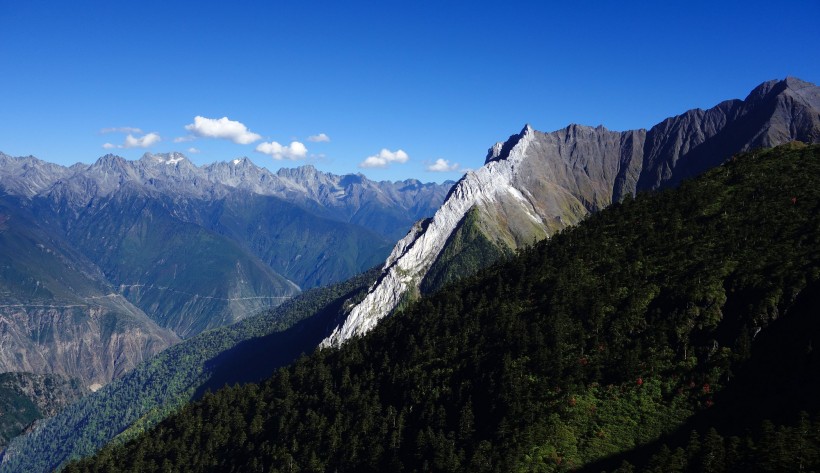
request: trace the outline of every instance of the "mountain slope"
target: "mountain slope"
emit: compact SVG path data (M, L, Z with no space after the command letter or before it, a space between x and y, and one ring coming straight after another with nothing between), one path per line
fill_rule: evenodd
M113 196L91 201L70 224L65 236L103 271L106 277L127 299L140 308L161 326L169 328L182 337L188 337L207 329L227 325L259 311L276 305L299 292L297 286L277 273L233 240L175 215L183 205L163 196L150 195L125 187Z
M5 447L8 440L20 434L37 419L54 415L68 405L76 401L89 392L76 380L69 380L58 375L38 375L30 373L1 373L0 378L0 411L3 415L0 419L0 446Z
M15 158L0 153L0 299L0 370L61 374L82 379L85 385L103 385L169 345L207 329L226 325L274 306L305 289L340 281L370 268L387 256L391 244L383 234L366 229L370 221L387 232L405 231L402 227L439 204L449 186L436 184L371 182L362 176L334 176L306 167L274 174L245 158L198 168L180 153L145 155L136 162L106 154L91 165L58 166L31 157Z
M310 351L327 333L328 328L339 315L344 302L362 293L375 276L375 270L339 284L307 291L275 308L230 326L204 332L164 351L103 388L61 411L53 417L39 422L29 434L14 439L3 454L0 471L51 471L70 459L90 455L109 442L121 442L138 435L151 427L184 404L226 384L256 382L270 376L278 367L288 364L303 353Z
M816 328L797 339L801 346L783 350L794 341L785 325L816 319L815 292L820 282L820 146L791 145L741 156L676 189L629 198L490 269L406 308L365 336L354 338L338 349L321 350L276 373L266 383L225 389L188 407L129 444L105 449L93 459L69 466L66 471L157 471L184 467L189 470L428 471L569 471L672 434L688 421L758 397L734 376L776 355L779 364L798 367L806 392L793 392L779 408L788 416L820 409L820 358L805 350L816 343ZM768 409L754 409L743 411L748 423L761 422ZM806 469L819 467L816 456Z
M238 242L251 253L278 273L307 288L324 286L341 281L351 276L351 271L367 269L379 263L389 251L390 245L382 236L363 227L313 215L305 212L302 208L276 197L243 193L234 193L225 198L218 200L203 208L203 216L197 220L200 225Z
M434 217L412 231L396 245L383 267L383 274L362 303L356 306L322 346L337 345L350 338L365 333L420 288L436 289L436 284L423 281L455 231L473 207L478 209L483 239L498 248L489 254L500 254L549 236L566 226L576 224L587 215L637 192L676 185L684 178L696 175L718 164L736 152L798 140L820 142L820 88L794 78L782 80L766 82L753 90L745 100L726 101L709 110L693 110L666 120L650 129L621 132L575 125L550 133L537 132L527 125L521 133L490 149L484 167L469 173L456 184ZM440 281L453 279L445 274L433 276Z
M158 327L140 310L114 291L98 268L65 240L54 234L50 222L33 215L26 199L0 195L0 284L0 344L0 370L61 374L67 377L81 379L86 387L104 384L140 363L179 340L174 334Z
M99 268L108 284L161 325L186 338L208 328L224 325L276 304L303 289L340 281L375 265L388 254L390 243L385 236L400 232L424 212L433 212L449 186L436 184L373 182L361 176L334 176L307 166L274 174L245 158L198 168L180 153L144 155L138 162L107 154L92 164L64 168L31 158L1 157L5 166L0 173L0 185L24 201L36 218L50 224L43 227Z

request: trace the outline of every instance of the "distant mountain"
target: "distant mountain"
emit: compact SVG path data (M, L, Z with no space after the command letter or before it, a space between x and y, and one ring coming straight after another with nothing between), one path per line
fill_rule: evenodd
M223 183L261 195L272 195L304 207L322 216L362 226L383 236L392 241L400 239L416 220L432 215L442 202L453 182L448 180L442 184L424 183L413 179L395 182L386 181L374 182L360 174L339 176L319 171L310 165L293 168L283 168L273 175L265 169L254 166L246 157L230 162L215 163L206 168L209 178L214 181Z
M65 472L238 471L437 471L460 472L575 471L656 471L817 471L820 467L820 352L814 347L820 340L820 145L791 144L746 153L671 190L629 196L553 237L517 252L512 258L413 303L364 336L351 339L338 349L319 350L280 370L263 383L225 388L177 411L162 423L127 443L105 447L96 456L67 466ZM6 469L26 470L31 453L10 452Z
M0 325L7 349L0 355L0 369L12 371L54 372L82 379L87 385L104 384L174 342L207 329L222 326L277 305L305 289L344 280L378 263L387 255L395 234L440 204L450 184L436 184L373 182L360 175L338 176L319 172L310 166L274 174L245 158L198 168L180 153L146 155L134 162L109 154L90 165L58 166L31 157L17 158L0 154L0 235L5 243L0 249L0 261L6 261L0 272Z
M0 371L24 371L40 373L54 373L83 380L85 387L100 386L180 340L171 332L159 327L142 311L115 290L95 264L54 229L53 220L42 219L33 214L30 201L24 197L0 195L0 345Z
M413 298L420 288L430 291L470 270L484 266L519 247L547 237L595 212L636 192L672 186L719 164L737 152L794 141L820 142L820 87L794 78L763 83L753 90L746 99L725 101L706 111L698 109L667 119L648 130L610 131L601 126L594 128L575 124L551 133L538 132L527 125L522 132L490 148L484 167L464 176L452 189L445 202L431 219L421 222L396 245L384 265L383 273L366 298L356 306L323 345L337 345L350 337L363 334L408 298Z

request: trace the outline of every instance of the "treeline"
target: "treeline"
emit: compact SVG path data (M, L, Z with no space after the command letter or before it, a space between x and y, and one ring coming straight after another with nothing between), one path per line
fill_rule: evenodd
M384 321L366 337L351 340L338 350L321 350L277 372L263 383L223 389L185 407L150 431L124 445L107 447L93 458L68 465L67 471L568 471L610 460L627 468L663 452L640 450L642 447L667 445L670 457L676 455L680 434L694 424L715 427L715 433L734 423L732 406L744 406L740 425L765 425L752 439L763 438L768 429L763 415L787 419L800 411L816 412L820 371L812 346L820 346L813 320L816 307L806 297L820 287L820 148L793 145L734 157L731 161L678 189L637 196L588 218L584 223L521 252L511 260L451 286ZM789 387L802 386L802 393L789 393L775 388L752 395L735 383L750 383L749 370L767 361ZM816 442L816 428L780 427L784 435ZM709 428L698 431L698 453L719 444ZM693 468L705 461L695 450L681 468ZM804 337L795 340L783 336L800 327ZM772 468L784 470L794 463L781 463L775 455ZM820 467L808 454L805 470ZM727 452L734 436L719 440Z

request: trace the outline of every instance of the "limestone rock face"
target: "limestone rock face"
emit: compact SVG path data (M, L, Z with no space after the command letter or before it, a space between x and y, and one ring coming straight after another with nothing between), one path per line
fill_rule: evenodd
M364 334L395 309L404 298L415 293L455 229L470 209L476 208L482 220L480 226L487 240L511 249L544 238L569 225L576 224L587 215L637 192L676 185L683 179L694 176L720 164L733 154L759 147L769 147L795 140L810 142L820 142L820 87L794 78L763 83L753 90L746 99L725 101L708 110L695 109L667 119L648 130L611 131L604 128L574 125L549 133L536 132L528 125L518 134L490 148L483 167L467 174L454 186L443 205L430 220L420 223L397 244L384 265L382 275L363 300L352 308L347 317L321 345L336 346L351 337Z

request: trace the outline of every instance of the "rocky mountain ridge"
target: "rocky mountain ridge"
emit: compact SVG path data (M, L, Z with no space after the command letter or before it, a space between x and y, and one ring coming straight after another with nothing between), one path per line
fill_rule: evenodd
M538 132L528 125L520 133L494 145L489 151L483 167L464 176L453 188L442 206L432 218L415 226L394 248L384 265L382 274L363 301L354 306L321 346L336 346L350 338L367 332L397 307L404 298L412 297L447 244L454 230L471 209L477 209L482 216L480 224L487 239L502 247L513 248L546 237L594 212L637 192L672 186L719 164L735 153L761 147L769 147L795 140L809 142L820 142L820 87L795 78L764 82L754 89L745 100L727 100L708 110L695 109L665 120L648 130L610 131L605 128L574 125L549 133Z
M408 227L417 219L433 213L454 182L424 183L414 179L402 181L372 181L361 174L336 175L320 171L311 165L281 169L275 173L254 163L246 157L197 167L180 152L156 154L147 153L138 160L131 161L113 154L104 155L92 164L79 163L69 167L48 163L31 156L16 158L0 153L0 186L6 193L31 198L35 196L50 196L54 199L62 198L77 207L87 205L92 199L106 197L127 187L179 197L206 199L221 199L238 189L254 194L277 197L307 208L324 216L357 224L365 223L369 215L375 214L379 219L399 219ZM391 234L396 232L394 223L388 230L386 225L377 225L375 229Z
M58 166L30 156L17 158L0 153L0 341L5 348L0 355L0 370L56 373L81 379L86 386L103 385L168 346L207 329L226 325L277 305L304 289L343 280L378 263L388 254L393 234L438 206L448 189L447 184L373 182L360 175L340 176L319 172L311 166L273 173L245 158L198 167L180 153L148 154L133 162L109 153L90 165Z

